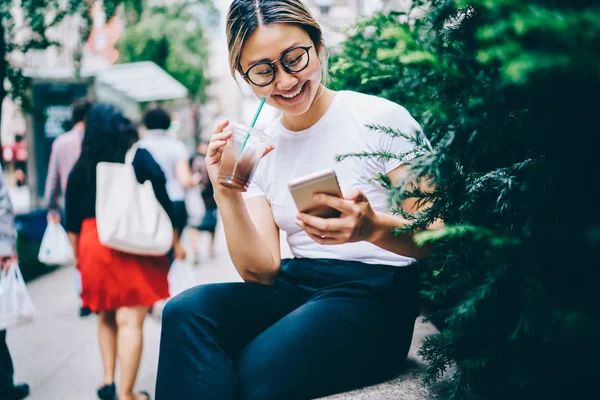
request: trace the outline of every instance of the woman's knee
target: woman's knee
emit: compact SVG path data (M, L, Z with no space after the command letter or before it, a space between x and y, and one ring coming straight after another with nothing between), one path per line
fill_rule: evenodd
M179 294L168 301L163 310L162 317L162 321L163 329L176 328L193 320L200 318L214 307L216 291L214 285L201 285L187 290Z
M136 306L138 307L123 307L116 310L115 317L117 327L121 328L126 327L132 327L141 328L147 313L148 307Z

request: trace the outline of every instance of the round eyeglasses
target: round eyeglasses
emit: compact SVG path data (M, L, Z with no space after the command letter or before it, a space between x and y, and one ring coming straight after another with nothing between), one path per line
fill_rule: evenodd
M263 87L268 85L274 81L276 74L276 69L274 64L279 61L284 70L289 73L296 73L305 69L308 65L310 60L309 51L313 46L299 46L288 49L281 56L281 57L270 62L266 61L257 63L248 69L242 76L247 79L251 83L257 86Z

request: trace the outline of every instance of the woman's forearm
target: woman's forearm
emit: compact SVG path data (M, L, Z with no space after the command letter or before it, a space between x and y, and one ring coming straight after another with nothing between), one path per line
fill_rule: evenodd
M256 228L249 214L242 194L227 190L231 193L215 193L215 197L220 213L225 233L228 249L233 263L237 271L245 281L252 281L265 284L270 284L274 283L280 264L280 260L276 260L271 250Z
M181 160L176 166L176 176L179 181L183 187L187 190L199 184L201 177L199 174L194 174L192 173L187 160Z
M376 211L374 220L376 227L368 241L383 249L387 250L400 255L415 258L426 258L430 251L430 246L420 246L415 243L414 238L414 234L410 233L403 233L395 237L392 229L406 226L409 222L402 218ZM439 222L427 228L434 230L440 228L443 224Z

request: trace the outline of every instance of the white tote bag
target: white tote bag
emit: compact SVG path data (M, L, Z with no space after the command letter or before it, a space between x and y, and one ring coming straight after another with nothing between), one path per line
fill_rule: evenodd
M136 143L128 152L124 164L104 162L98 163L97 168L96 218L99 237L100 242L107 247L128 253L142 255L164 255L171 249L173 237L173 227L167 214L156 198L151 182L147 181L141 184L137 181L132 163L138 147Z
M171 266L168 274L169 292L171 297L175 296L180 293L188 289L197 285L197 280L192 267L190 263L184 260L175 259Z
M74 261L73 251L66 232L62 226L58 223L53 222L49 222L43 236L38 256L39 261L44 264L51 265L58 265L63 266L68 265L72 265Z
M6 270L0 271L0 331L5 329L31 322L35 316L35 308L31 299L17 263L15 262Z

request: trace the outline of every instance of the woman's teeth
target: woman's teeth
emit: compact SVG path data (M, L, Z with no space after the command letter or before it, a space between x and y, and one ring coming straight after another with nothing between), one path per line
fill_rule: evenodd
M282 94L281 96L287 99L291 99L295 97L301 93L304 87L304 85L302 85L296 92L289 95L284 95Z

